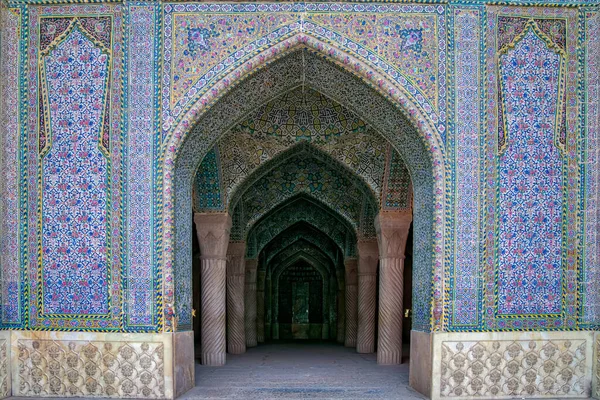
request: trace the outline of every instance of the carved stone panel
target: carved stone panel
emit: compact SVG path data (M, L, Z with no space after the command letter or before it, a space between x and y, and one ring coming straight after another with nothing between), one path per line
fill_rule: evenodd
M11 386L10 363L10 331L5 331L0 333L0 398L10 397L11 393Z
M600 398L600 332L595 332L594 337L594 359L593 364L594 362L593 373L593 398Z
M86 340L80 335L72 340L65 338L59 339L45 335L47 337L28 337L13 338L13 365L13 371L16 375L13 389L15 396L86 397L163 398L170 396L169 390L165 391L165 343L153 341L134 341L125 334L115 340L100 340L93 334L89 334L91 340Z
M456 399L471 398L588 397L591 393L592 337L589 332L508 333L472 334L436 334L434 362L434 398L452 398Z

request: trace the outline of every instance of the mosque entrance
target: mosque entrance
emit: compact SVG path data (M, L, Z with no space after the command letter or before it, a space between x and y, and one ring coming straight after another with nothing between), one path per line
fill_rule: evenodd
M408 361L411 329L429 330L433 236L433 168L424 139L398 108L363 80L311 50L302 48L289 53L247 78L214 104L187 134L174 166L175 270L189 271L186 266L192 264L190 286L175 287L175 297L189 300L191 319L180 328L194 328L198 363L211 368L289 343L312 350L317 342L353 354L371 355L373 364L400 365ZM183 301L179 315L186 315ZM193 224L187 211L193 210Z

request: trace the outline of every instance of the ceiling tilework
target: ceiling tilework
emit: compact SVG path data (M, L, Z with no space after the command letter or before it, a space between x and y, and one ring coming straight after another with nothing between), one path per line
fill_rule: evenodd
M195 190L193 191L194 205L196 210L224 210L224 204L222 196L220 166L218 148L216 147L209 151L202 161L194 180Z
M329 154L343 165L360 176L369 186L378 199L381 194L382 177L384 173L387 143L383 138L355 114L329 98L310 88L299 87L260 107L249 115L246 119L234 126L218 143L221 159L224 192L228 203L236 190L246 177L259 166L283 151L301 142L307 142Z
M249 188L245 192L242 199L245 224L249 226L252 224L273 207L300 193L308 194L320 200L341 214L357 229L360 225L362 202L365 193L361 191L361 188L329 163L302 153L289 159L284 163L276 166L260 178Z
M252 258L257 256L259 252L275 238L290 227L302 222L321 231L334 241L346 256L353 256L356 251L355 245L357 240L356 233L350 224L337 213L318 201L302 194L273 209L253 226L247 234L247 257ZM240 240L241 236L233 236L237 231L232 229L232 240ZM234 214L234 229L235 227L235 212Z

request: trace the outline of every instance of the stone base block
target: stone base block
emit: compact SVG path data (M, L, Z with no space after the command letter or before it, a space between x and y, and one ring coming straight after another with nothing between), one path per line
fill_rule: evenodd
M194 355L193 332L166 333L162 334L67 332L12 331L0 333L0 356L8 354L10 358L10 372L12 376L12 395L27 397L88 397L172 399L194 386ZM0 358L0 383L2 390L10 390L10 380L2 368L4 359ZM3 343L10 344L9 348L3 350ZM3 379L8 380L2 385Z
M565 398L589 398L592 394L592 381L594 358L594 333L588 331L570 332L561 331L557 332L500 332L478 333L434 333L432 344L433 353L431 398L435 400L445 398L460 399Z
M0 398L10 397L12 392L11 387L11 369L10 360L11 348L10 331L0 331Z
M592 389L593 397L600 400L600 332L594 332L594 342L593 377L592 381L593 385Z
M183 394L195 386L195 373L194 340L194 331L186 331L184 332L177 332L173 334L174 371L173 375L174 379L174 388L175 398Z
M428 397L431 397L432 361L432 334L427 332L413 331L411 333L409 379L409 385L418 392Z

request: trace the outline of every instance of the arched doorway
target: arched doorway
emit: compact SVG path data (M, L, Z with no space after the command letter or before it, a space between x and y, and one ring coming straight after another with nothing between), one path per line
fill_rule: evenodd
M432 308L432 272L441 276L442 264L433 261L435 254L434 244L440 237L442 219L433 216L441 210L435 207L436 201L443 193L439 186L443 180L443 164L439 147L435 142L434 135L429 135L425 117L419 120L420 113L416 108L411 110L412 114L408 117L384 94L331 60L324 59L319 53L303 46L292 51L251 75L230 90L196 120L193 128L179 140L175 140L174 163L167 165L165 174L172 178L172 185L165 183L166 190L165 203L168 210L172 206L175 229L172 235L167 235L166 246L170 246L169 240L173 239L173 271L175 275L189 276L190 254L188 241L192 234L189 219L191 207L191 191L195 168L218 139L251 112L274 98L299 87L311 89L345 106L361 117L383 137L399 155L410 174L414 197L414 219L415 243L413 264L416 277L413 291L413 328L429 331L439 318L439 307L434 300ZM175 314L180 318L180 327L189 327L191 311L191 284L183 284L175 286L174 295ZM377 261L378 255L376 250L369 255ZM417 119L418 131L411 118ZM251 224L260 218L255 217L249 220Z

